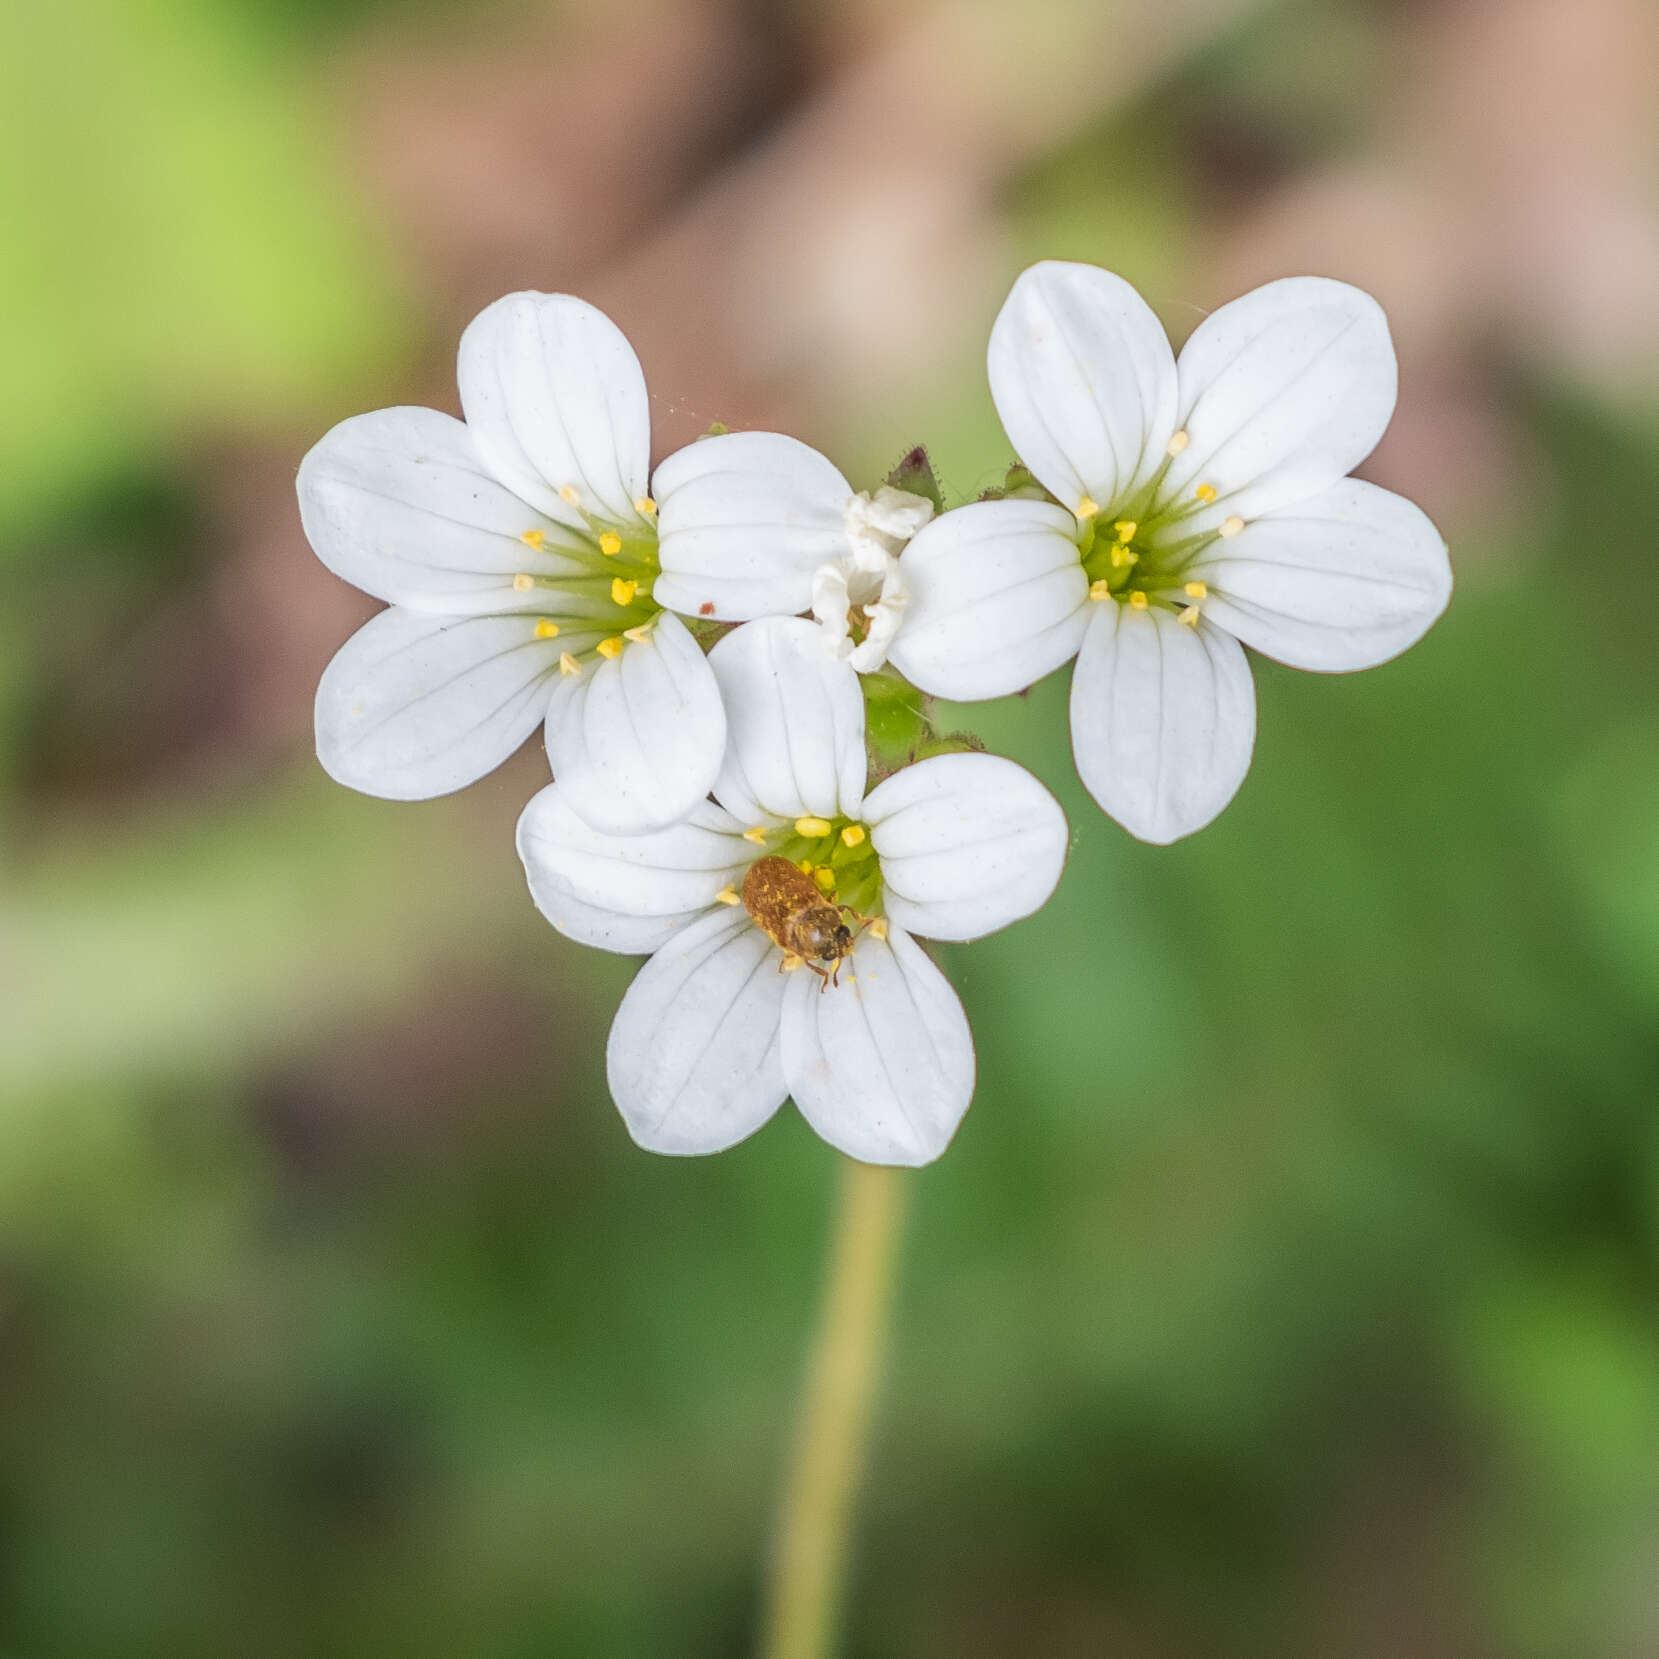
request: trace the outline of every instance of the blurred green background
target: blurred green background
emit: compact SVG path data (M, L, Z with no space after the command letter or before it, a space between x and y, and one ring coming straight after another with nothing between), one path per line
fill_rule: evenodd
M576 290L618 318L647 367L660 455L714 420L799 431L868 484L919 438L960 500L1007 463L981 368L986 328L1013 274L1038 256L1085 257L1128 275L1182 337L1204 310L1266 278L1307 270L1360 282L1388 307L1403 363L1400 414L1366 474L1425 503L1451 541L1459 593L1425 644L1377 672L1330 680L1257 662L1262 735L1244 791L1214 828L1170 850L1134 844L1083 797L1066 752L1063 678L973 720L1061 794L1076 834L1059 898L1036 920L949 957L980 1046L979 1095L950 1153L915 1181L890 1379L858 1541L847 1646L854 1656L1123 1655L1139 1659L1630 1659L1659 1650L1659 351L1659 16L1645 0L1252 0L804 5L62 0L14 14L0 74L0 1531L0 1651L17 1659L292 1654L711 1656L746 1652L823 1245L835 1159L789 1112L736 1152L688 1163L635 1151L603 1088L603 1034L633 964L568 945L529 906L510 829L546 765L535 751L456 799L394 807L333 787L309 755L309 697L330 654L371 608L308 555L291 495L298 458L337 417L392 402L453 406L454 341L475 309L515 287Z

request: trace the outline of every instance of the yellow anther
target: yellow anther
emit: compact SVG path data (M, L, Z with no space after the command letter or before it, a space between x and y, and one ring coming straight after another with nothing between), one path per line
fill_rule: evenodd
M634 499L635 510L643 516L648 517L654 516L657 510L657 505L652 497L648 495L643 495Z
M869 924L867 930L871 937L877 940L885 940L888 936L888 924L884 918L875 918Z
M557 623L547 618L539 618L535 625L535 637L540 640L548 640L558 637L560 630Z
M842 844L850 848L861 845L866 839L867 833L863 825L854 823L844 826L840 834Z
M651 624L647 623L626 629L623 635L625 639L638 643L643 643L649 638L651 630Z
M600 551L607 557L613 557L621 553L623 543L620 536L612 531L606 531L601 534L599 538Z
M767 838L767 831L765 826L756 825L743 832L743 840L758 845L763 845Z
M1216 500L1218 492L1213 485L1206 483L1199 483L1194 492L1197 499L1206 505L1212 503Z
M597 653L609 660L613 660L621 654L624 649L624 640L616 635L601 640L596 647Z
M1149 602L1146 592L1139 590L1135 590L1128 595L1128 602L1131 608L1137 611L1144 611L1148 609Z
M611 586L611 595L613 602L620 607L628 606L633 600L638 584L636 580L617 577L613 579Z
M579 676L581 668L575 657L568 652L563 652L560 657L560 673L565 676Z
M811 876L814 871L814 867L811 861L803 858L797 861L797 867L803 875Z
M1081 520L1098 514L1100 510L1099 504L1091 497L1084 494L1078 501L1075 511L1075 516Z
M1196 629L1199 621L1200 613L1198 606L1190 606L1185 608L1179 613L1178 622Z
M737 890L733 885L728 884L715 895L716 902L731 906L739 905L742 901Z
M1227 518L1220 527L1219 534L1224 537L1233 537L1240 533L1245 527L1245 521L1237 515L1232 515Z
M522 533L519 539L527 546L539 550L545 543L545 533L539 529L531 529Z
M809 839L821 838L830 834L833 827L830 822L817 816L807 815L797 819L794 826L797 834Z
M561 500L571 507L579 507L581 500L580 494L574 486L567 484L559 489L558 494Z
M1112 598L1112 593L1108 579L1100 578L1091 584L1088 591L1089 599L1096 601L1104 601Z
M1113 546L1111 554L1111 564L1116 568L1132 566L1138 562L1139 554L1132 548L1119 544Z
M1186 596L1194 600L1202 600L1208 597L1207 584L1200 580L1186 582L1183 590Z
M804 958L794 953L784 953L781 964L781 970L785 972L796 972L804 965Z
M1120 544L1127 544L1132 541L1138 528L1138 524L1134 521L1117 521L1114 526Z
M821 891L827 895L834 892L836 884L834 871L828 866L820 866L813 871L813 878L815 883Z
M1187 448L1190 441L1189 434L1182 428L1172 434L1166 446L1166 453L1172 457L1180 454Z
M535 585L534 579L530 574L521 572L514 575L512 582L513 589L518 592L527 592L533 589Z

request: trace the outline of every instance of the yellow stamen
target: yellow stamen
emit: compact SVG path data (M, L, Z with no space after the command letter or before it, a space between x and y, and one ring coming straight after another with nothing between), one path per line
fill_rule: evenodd
M803 875L811 876L815 868L809 859L802 859L797 862L797 867Z
M624 642L621 637L613 636L601 640L596 647L597 653L609 660L613 660L621 654L624 649Z
M529 592L535 585L534 579L530 574L521 572L514 575L512 582L513 589L518 592Z
M758 845L764 844L767 838L767 829L763 826L757 825L743 832L743 840Z
M1224 537L1234 537L1245 528L1245 521L1237 515L1232 515L1227 518L1220 527L1219 534Z
M531 529L522 533L519 539L527 546L539 550L545 543L545 533L539 529Z
M830 894L834 892L836 884L834 872L827 866L820 866L812 872L815 883L824 894Z
M579 507L581 500L579 492L572 486L567 484L559 489L558 494L561 500L571 507Z
M1212 503L1216 500L1218 492L1213 485L1206 483L1200 483L1195 490L1195 495L1198 500L1206 505Z
M560 673L565 676L579 676L581 672L580 663L568 652L563 652L560 657Z
M867 833L863 825L854 823L844 826L839 837L843 844L850 848L860 845L865 841Z
M1185 584L1183 590L1186 596L1195 600L1201 600L1206 598L1208 594L1207 584L1199 579Z
M1172 457L1178 455L1186 449L1190 441L1189 434L1182 428L1172 434L1166 446L1166 453Z
M1096 601L1104 601L1112 598L1112 592L1107 578L1100 578L1091 584L1088 591L1090 599Z
M1196 629L1199 620L1200 612L1198 606L1190 606L1185 608L1179 613L1178 622Z
M613 557L621 553L623 543L620 536L613 531L606 531L599 536L599 545L601 553L608 557Z
M618 578L613 579L611 586L611 596L614 604L623 608L631 603L638 586L637 580Z
M794 953L785 953L782 959L781 968L783 972L796 972L804 965L804 958Z
M1126 545L1132 541L1139 525L1134 521L1117 521L1114 526L1119 542Z
M731 906L738 905L741 901L740 895L733 885L728 884L715 895L716 902Z
M538 618L535 627L535 637L540 640L548 640L558 637L560 630L558 624L547 618Z
M1111 553L1111 563L1114 568L1132 566L1138 562L1139 555L1135 550L1120 544L1113 546Z
M1084 494L1078 501L1075 511L1075 516L1081 520L1092 517L1100 512L1099 504L1091 497Z
M1129 593L1128 602L1131 608L1138 611L1145 611L1148 607L1149 601L1145 591L1137 590Z
M634 506L637 512L646 517L654 516L657 510L657 506L653 498L647 495L643 495L634 499Z
M867 930L871 937L877 940L885 940L888 936L888 924L884 918L876 918L870 922Z
M624 630L623 638L638 643L643 643L648 639L651 631L651 624L647 623Z
M794 826L797 834L810 839L820 838L829 835L832 829L831 823L819 817L808 815L797 819Z

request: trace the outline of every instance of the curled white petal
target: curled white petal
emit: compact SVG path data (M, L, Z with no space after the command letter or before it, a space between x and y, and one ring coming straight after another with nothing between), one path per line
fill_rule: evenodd
M524 616L442 617L394 607L373 618L346 642L322 674L315 701L316 746L321 765L339 782L370 795L399 800L424 799L452 792L476 781L507 759L540 724L547 705L548 678L557 673L558 648L535 637L535 619Z
M458 381L464 412L481 460L503 484L555 520L581 527L583 511L621 525L640 520L634 503L647 492L650 442L649 408L644 377L635 353L617 326L595 307L570 295L521 292L506 296L485 309L464 331L459 350ZM574 504L559 492L575 492Z
M961 941L982 937L1033 913L1050 898L1064 866L1069 830L1059 803L1035 777L1012 761L988 754L962 753L930 758L897 771L873 790L863 808L873 847L880 858L886 916L903 929L930 938Z
M1045 261L1019 276L993 327L988 354L989 385L1002 423L1019 457L1045 487L1069 508L1079 508L1086 496L1103 508L1148 479L1160 464L1175 423L1176 385L1175 360L1162 324L1131 285L1115 274L1086 264Z
M1083 572L1072 515L1049 502L1013 499L968 505L943 514L918 532L899 560L910 594L903 625L889 651L890 660L916 685L932 694L963 701L985 700L1022 690L1056 669L1076 652L1087 624L1088 582Z
M885 568L885 561L901 552L904 546L934 515L933 503L924 497L883 484L875 493L859 492L846 502L843 511L843 522L847 543L858 569L879 572Z
M613 836L594 830L565 803L558 784L543 788L526 807L518 823L517 844L535 904L560 932L585 944L629 954L647 954L659 948L673 933L715 905L723 888L738 887L755 850L741 839L742 826L712 802L700 801L683 821L644 836Z
M1237 513L1247 519L1313 496L1353 469L1376 446L1393 412L1397 385L1396 361L1385 317L1375 300L1352 285L1324 278L1300 277L1271 282L1218 309L1195 329L1179 357L1180 422L1187 444L1173 459L1160 491L1161 499L1185 498L1203 484L1217 493L1206 514L1181 526L1181 534Z
M306 456L299 470L298 494L304 531L320 560L353 586L391 603L449 616L547 608L546 588L514 587L515 575L554 578L577 569L559 550L569 533L528 506L483 468L466 425L435 410L403 406L352 417L333 428Z
M1402 497L1360 480L1344 479L1316 496L1251 523L1234 537L1213 541L1188 574L1207 582L1206 617L1251 647L1293 667L1330 672L1367 668L1387 660L1417 641L1447 606L1453 579L1444 542L1426 514Z
M742 909L721 908L680 929L645 964L625 995L613 1023L606 1051L609 1088L633 1139L645 1149L674 1155L718 1152L746 1138L773 1115L787 1094L780 1056L780 1018L786 978L777 971L781 955Z
M813 570L847 551L842 509L853 492L846 479L825 457L798 440L779 434L742 431L699 440L665 459L654 478L661 570L654 589L657 601L684 614L736 621L798 612L808 607Z
M879 550L873 557L867 549L818 568L813 577L812 608L825 647L834 658L846 661L859 673L873 672L883 665L903 620L909 594L897 557ZM863 637L855 638L851 627L856 617Z
M724 760L714 787L715 797L737 818L751 824L773 818L856 816L862 804L866 769L863 696L856 672L826 652L816 626L802 618L767 618L736 629L713 648L708 660L728 712L728 738Z
M857 1160L879 1164L922 1165L943 1153L971 1101L976 1073L972 1037L959 1000L943 974L903 929L893 926L884 940L865 933L842 968L838 986L822 992L817 976L802 970L789 976L782 1011L782 1065L788 1087L804 1117L822 1138Z
M1071 688L1070 717L1074 757L1082 782L1102 808L1134 836L1153 843L1170 843L1208 824L1234 796L1248 769L1255 732L1254 686L1243 651L1234 639L1203 621L1196 628L1181 624L1172 611L1156 606L1142 612L1111 602L1100 605L1079 653Z
M593 827L616 835L642 835L682 818L708 792L718 772L726 740L726 715L708 661L677 617L662 612L643 639L628 643L616 658L590 660L577 675L559 675L547 715L547 753L565 802Z

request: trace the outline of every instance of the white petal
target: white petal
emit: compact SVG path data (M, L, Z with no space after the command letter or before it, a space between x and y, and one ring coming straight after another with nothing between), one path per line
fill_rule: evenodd
M829 653L817 625L800 618L771 618L747 624L720 640L708 657L727 710L729 741L713 794L738 819L751 824L770 818L857 816L862 804L866 770L863 694L855 670Z
M550 597L545 589L515 590L514 575L553 577L578 570L558 549L570 533L527 505L483 469L467 427L450 416L425 408L405 407L377 411L348 419L331 430L304 458L297 481L302 520L309 541L324 565L353 585L388 602L451 616L520 610L547 611ZM539 549L521 540L526 533L538 533Z
M824 456L794 438L766 432L740 432L698 440L663 461L655 475L661 569L654 591L657 601L685 614L735 621L800 612L810 603L812 574L819 565L847 551L842 512L853 492L848 482Z
M1047 261L1031 267L1018 278L993 327L987 358L991 392L1003 425L1019 457L1048 490L1072 509L1087 495L1104 509L1155 473L1175 425L1176 379L1174 356L1162 324L1131 285L1112 273L1087 264Z
M539 725L546 709L548 676L557 674L559 643L535 639L535 620L525 616L441 617L393 607L368 621L338 652L321 677L315 703L316 746L321 763L335 780L368 794L398 800L423 799L452 792L485 775L509 757Z
M616 835L641 835L681 819L707 794L717 775L726 740L726 721L718 689L706 658L678 618L664 611L643 640L626 644L619 656L585 663L579 675L560 677L548 709L547 750L555 778L568 805L595 828Z
M1319 495L1250 524L1236 536L1211 543L1189 573L1209 584L1204 615L1246 644L1293 667L1330 672L1356 670L1380 664L1417 641L1444 610L1451 594L1452 574L1444 543L1428 517L1407 499L1360 480L1344 479Z
M1323 491L1364 459L1380 439L1394 409L1398 371L1385 316L1374 299L1348 283L1302 276L1270 283L1217 310L1196 329L1179 357L1180 423L1188 436L1188 446L1173 460L1160 493L1164 499L1185 497L1203 483L1217 490L1217 500L1204 515L1181 526L1179 534L1236 513L1248 519Z
M462 404L481 459L502 483L553 518L580 527L583 521L559 495L560 489L574 488L584 510L621 525L639 520L634 502L647 491L650 437L647 392L639 361L621 331L596 307L569 295L519 292L493 303L471 322L460 342L458 376Z
M869 1163L912 1165L928 1164L942 1154L972 1099L975 1077L974 1049L966 1017L951 985L918 944L896 925L884 941L865 933L842 968L839 985L824 991L819 977L803 969L789 976L783 1004L782 1068L799 1110L820 1136L850 1156Z
M741 839L741 827L712 802L700 802L683 821L648 835L619 837L592 830L563 799L558 785L547 786L532 799L519 819L516 842L536 905L560 932L585 944L629 954L654 952L680 928L716 904L720 890L740 883L755 850Z
M967 940L983 936L1033 913L1049 899L1064 867L1069 831L1061 806L1034 776L1010 760L986 754L962 753L934 757L899 770L876 787L865 804L864 817L881 864L885 911L890 920L907 930L934 939Z
M1249 767L1255 728L1254 686L1243 651L1233 638L1201 621L1196 628L1181 624L1172 611L1158 606L1141 612L1113 602L1100 605L1078 656L1071 691L1070 715L1074 758L1082 781L1104 810L1137 838L1162 845L1207 825L1233 797Z
M923 528L900 556L900 568L910 592L903 624L888 654L894 665L925 692L961 701L985 700L1025 689L1073 656L1087 626L1088 587L1075 538L1076 522L1067 511L1048 502L1012 499L974 504L949 511Z
M606 1049L609 1087L634 1140L649 1151L677 1154L704 1154L722 1150L749 1136L773 1115L787 1093L780 1057L780 1015L786 980L777 970L782 956L741 909L721 908L677 932L638 973L618 1009Z

